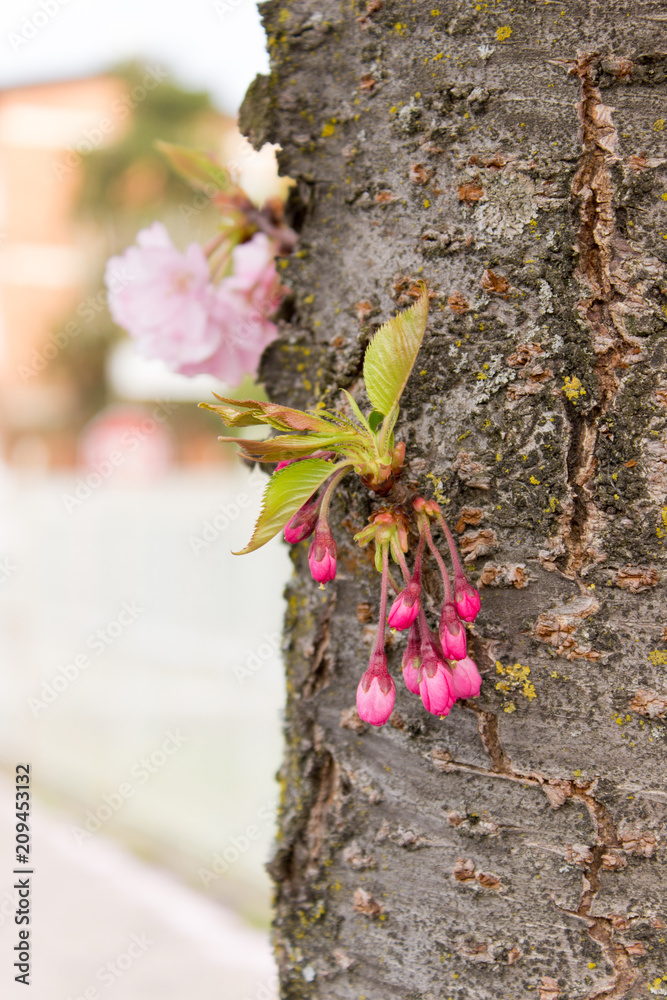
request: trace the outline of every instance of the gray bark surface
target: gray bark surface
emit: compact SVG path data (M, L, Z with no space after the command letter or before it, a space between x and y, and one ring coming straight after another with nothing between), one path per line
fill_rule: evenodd
M667 655L664 591L667 526L667 377L664 340L667 286L666 15L660 3L458 2L454 0L355 3L271 0L262 5L273 71L250 88L241 123L255 143L279 142L281 169L298 183L291 207L301 246L283 273L294 294L294 311L264 361L263 375L272 398L300 407L339 404L338 385L362 398L361 367L365 347L377 326L409 303L418 277L434 292L425 341L404 398L396 439L408 442L405 479L441 502L483 596L482 611L470 630L472 653L485 677L480 698L457 704L444 721L427 714L399 676L405 637L395 635L387 649L398 692L392 721L379 731L354 722L355 690L370 655L380 579L352 538L378 502L353 476L345 480L333 505L331 523L339 545L339 577L322 592L308 577L306 542L296 549L286 628L288 704L280 834L270 869L276 884L275 943L284 1000L509 1000L667 995L667 861L665 854ZM425 578L433 612L442 598L431 569Z

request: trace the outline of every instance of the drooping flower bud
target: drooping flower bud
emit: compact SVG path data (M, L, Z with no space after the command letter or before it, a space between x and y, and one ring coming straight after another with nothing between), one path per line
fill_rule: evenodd
M454 587L454 604L457 612L460 618L466 621L474 621L481 608L481 599L477 590L471 585L463 574L458 572L455 574Z
M447 715L456 699L451 684L451 675L432 641L422 645L423 659L419 692L426 710L433 714L440 716Z
M449 602L443 605L440 621L439 636L445 656L449 659L456 660L463 660L466 655L466 632L460 621L453 603Z
M402 670L405 683L409 691L414 694L419 695L420 691L419 685L420 681L420 670L422 661L421 652L421 644L419 634L414 624L409 633L407 646L402 659Z
M404 590L399 593L393 603L388 616L388 623L390 627L401 631L411 627L419 613L421 586L419 582L412 580Z
M317 497L310 500L300 508L284 528L284 536L286 541L291 544L295 544L307 538L312 534L316 527L320 508L321 499Z
M314 538L310 548L308 557L311 573L315 581L319 583L325 583L334 579L336 574L336 559L337 549L336 544L328 524L320 519L315 530Z
M453 664L452 675L452 688L457 698L462 698L477 697L479 694L482 680L476 665L470 657L466 656L465 658Z
M447 670L443 663L437 664L423 665L419 690L424 707L432 714L445 717L449 712L456 699L453 694Z
M395 685L387 669L387 659L385 654L375 651L371 656L368 670L362 676L357 689L357 709L360 719L374 726L380 726L386 723L393 709L395 698Z

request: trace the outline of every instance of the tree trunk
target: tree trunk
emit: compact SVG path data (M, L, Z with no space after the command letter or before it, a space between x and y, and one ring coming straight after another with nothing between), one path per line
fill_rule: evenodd
M398 690L392 721L378 731L358 722L353 709L358 679L367 666L379 598L379 576L351 536L363 527L377 500L350 476L332 506L331 523L339 545L339 575L323 592L309 579L306 542L296 549L286 625L288 704L280 834L270 869L276 884L275 942L284 999L409 1000L630 997L667 995L667 860L664 855L667 632L662 602L667 529L667 379L664 343L667 242L667 161L662 159L667 63L654 38L667 18L656 3L497 2L351 0L271 0L263 5L273 74L252 84L241 121L254 143L279 142L282 171L298 182L291 208L301 247L283 272L294 293L294 311L264 362L263 375L272 398L303 408L339 402L338 386L360 395L363 352L376 326L412 301L420 277L434 294L425 341L403 400L397 438L407 441L406 479L443 505L484 601L471 633L472 654L485 678L480 698L456 704L445 720L428 715L400 679L401 634L387 647ZM435 574L425 577L434 612L440 597Z

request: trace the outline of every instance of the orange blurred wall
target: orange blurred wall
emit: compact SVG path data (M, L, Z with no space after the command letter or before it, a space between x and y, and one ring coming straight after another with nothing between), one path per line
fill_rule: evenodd
M77 305L96 259L92 249L95 235L82 233L72 222L72 210L82 178L81 154L116 140L128 125L129 111L123 97L127 85L113 75L20 88L0 93L0 426L9 432L56 425L68 408L67 386L47 370L57 346L53 340L56 325Z

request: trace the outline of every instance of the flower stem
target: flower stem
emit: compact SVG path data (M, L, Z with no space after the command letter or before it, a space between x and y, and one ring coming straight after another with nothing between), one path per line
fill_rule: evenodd
M423 608L421 605L417 619L418 627L420 634L420 643L423 650L429 646L429 638L430 632Z
M383 653L385 644L385 632L387 608L388 574L388 546L385 544L382 549L382 571L381 594L378 631L375 649L375 653Z
M342 465L337 466L338 471L331 479L325 490L321 501L319 519L322 524L328 527L328 510L334 490L339 483L350 470L353 463L349 462Z
M421 581L422 563L422 559L425 536L423 532L420 532L420 536L416 555L413 575L413 579L420 583Z
M445 603L451 603L451 592L448 572L443 560L433 541L428 521L424 519L425 533L429 547L439 566L443 579Z
M223 231L215 236L203 247L204 253L207 258L211 257L213 254L222 244L227 238L227 234Z
M447 540L454 569L455 576L463 576L465 575L462 567L454 539L449 528L440 512L437 514L438 520Z
M411 576L404 556L398 545L392 545L392 552L402 571L406 585L410 582Z

